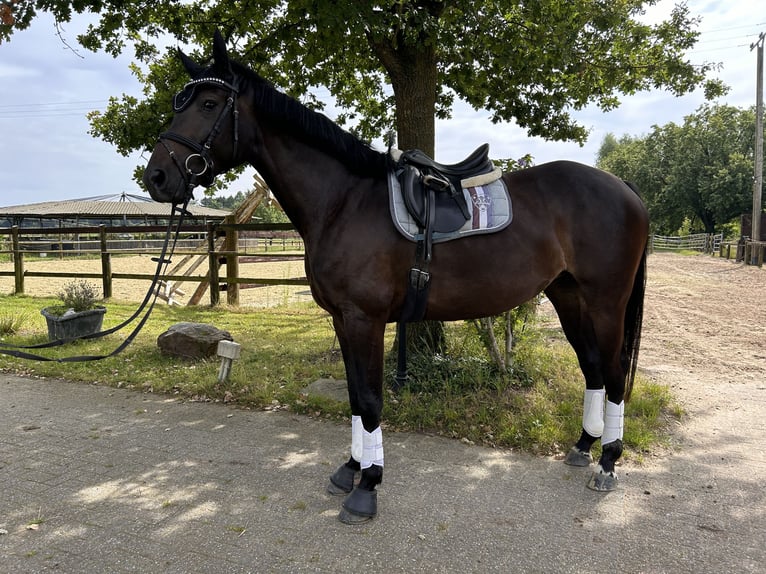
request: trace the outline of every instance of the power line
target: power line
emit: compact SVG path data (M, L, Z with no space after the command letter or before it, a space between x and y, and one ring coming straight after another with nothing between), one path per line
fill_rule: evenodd
M37 118L77 116L82 117L89 112L105 108L109 100L77 100L68 102L64 101L57 102L37 103L9 104L0 104L0 120L11 120Z
M0 104L0 111L9 108L56 106L60 106L81 105L97 103L101 104L108 103L108 100L101 99L97 100L87 100L65 101L42 103L31 103L9 104Z

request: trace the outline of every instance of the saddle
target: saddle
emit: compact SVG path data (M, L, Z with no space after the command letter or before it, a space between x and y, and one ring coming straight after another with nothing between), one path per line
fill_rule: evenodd
M442 164L435 161L420 150L409 150L402 153L397 162L396 170L400 183L405 204L409 213L427 237L434 232L449 233L461 228L470 217L470 212L463 193L461 181L468 178L492 172L495 168L488 156L489 144L483 144L462 161L454 164Z

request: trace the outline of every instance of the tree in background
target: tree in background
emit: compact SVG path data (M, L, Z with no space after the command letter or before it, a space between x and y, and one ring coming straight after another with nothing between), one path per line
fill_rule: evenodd
M598 154L596 165L638 185L647 206L655 231L664 234L675 234L687 219L691 221L691 231L714 233L752 207L752 181L754 150L755 109L743 110L732 106L703 104L695 113L687 116L681 126L671 123L661 126L654 126L651 133L642 137L623 136L618 141L613 134L606 135Z
M281 208L270 196L259 203L253 215L260 223L287 223L289 220ZM235 211L245 200L249 193L239 191L235 195L227 196L223 195L217 196L205 196L198 201L200 205L211 208Z

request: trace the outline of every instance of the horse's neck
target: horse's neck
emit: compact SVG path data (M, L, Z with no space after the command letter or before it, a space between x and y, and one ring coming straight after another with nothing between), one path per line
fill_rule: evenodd
M347 193L355 178L341 162L317 149L285 134L265 134L264 154L253 159L252 163L264 178L287 215L305 240L313 235L322 233L322 228L331 225L341 211L349 207L349 199Z

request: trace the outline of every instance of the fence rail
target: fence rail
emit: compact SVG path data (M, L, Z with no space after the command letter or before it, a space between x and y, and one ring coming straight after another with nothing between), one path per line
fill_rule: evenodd
M684 250L693 251L700 251L706 253L713 253L718 252L723 239L723 234L711 234L701 233L682 236L669 236L651 235L651 251L667 251L665 250L680 251Z
M116 273L112 271L111 259L113 255L159 254L164 240L160 237L167 229L161 226L127 227L109 227L103 225L96 227L57 228L0 228L0 253L9 255L13 263L13 271L0 271L0 276L14 277L14 294L25 294L25 277L49 277L79 279L102 279L104 299L112 296L112 283L114 279L153 280L153 274L129 273ZM163 284L167 289L171 283L195 282L209 287L211 306L220 303L220 291L226 291L228 304L239 305L239 288L244 285L309 285L306 278L275 278L241 277L239 273L239 260L258 262L302 258L304 244L290 224L211 224L204 226L185 226L180 229L175 255L192 263L185 273L181 267L172 268L163 278ZM44 257L99 256L101 261L101 273L36 271L25 270L24 259L29 255ZM208 263L207 275L193 274L203 259ZM219 265L227 267L224 275L219 272Z

